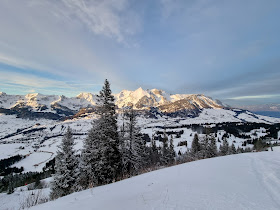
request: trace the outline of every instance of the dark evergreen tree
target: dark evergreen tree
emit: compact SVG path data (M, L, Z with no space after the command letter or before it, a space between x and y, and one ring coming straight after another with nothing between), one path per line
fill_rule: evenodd
M162 139L162 145L161 150L160 161L162 165L167 165L169 162L169 153L168 142L168 138L166 134L166 133L165 131Z
M232 144L229 150L230 150L230 154L237 154L237 151L235 146L232 142Z
M156 141L153 139L152 138L151 145L151 146L148 151L149 151L150 166L156 166L160 164L160 150L156 145Z
M209 137L207 133L201 140L200 143L200 151L198 153L199 158L201 159L208 158L210 157L209 148Z
M14 191L14 183L13 182L9 182L8 189L7 195L8 194L12 194Z
M57 152L57 154L55 162L55 173L53 177L54 179L51 188L51 199L55 199L59 197L67 195L75 191L77 186L76 183L78 176L78 163L77 159L75 155L74 145L75 145L73 136L70 128L69 126L65 135L64 135L61 143Z
M199 140L198 135L199 134L195 133L192 143L191 148L191 153L193 157L198 157L198 155L201 149L201 146Z
M212 157L216 157L218 154L216 142L216 140L214 136L210 135L209 150L208 149L209 153L209 157L211 158Z
M174 162L176 155L174 148L173 140L173 136L171 136L169 147L169 162L172 163Z
M99 184L98 176L100 175L99 168L99 163L102 152L102 147L101 149L102 143L101 145L102 141L99 124L94 122L93 121L92 126L92 127L83 143L83 147L81 155L80 172L79 183L82 188L85 189L92 187Z
M260 138L259 138L254 145L254 149L258 151L262 151L265 145Z
M127 121L125 128L126 133L124 136L124 140L126 143L126 151L128 151L124 153L125 157L123 158L125 167L126 168L129 175L133 174L137 174L144 165L145 161L147 157L146 143L142 137L142 135L140 131L140 129L137 125L136 113L135 112L133 108L134 107L129 107L129 109L126 113Z
M220 146L219 154L222 156L230 154L229 153L229 144L226 138L224 138L222 144Z
M90 184L97 185L107 184L112 182L121 176L121 160L120 145L114 100L114 96L113 96L110 88L110 84L107 79L106 79L103 87L98 96L98 102L97 113L100 117L93 122L93 127L85 143L83 152L82 157L82 168L87 168L87 174L84 169L82 169L85 177L93 176L90 179ZM86 166L86 162L90 162L91 166ZM92 159L90 161L87 159ZM87 180L83 178L82 180Z

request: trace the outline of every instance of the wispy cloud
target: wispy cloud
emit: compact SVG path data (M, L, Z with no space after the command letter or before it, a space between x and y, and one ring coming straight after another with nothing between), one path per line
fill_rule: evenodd
M100 83L106 78L119 83L125 78L120 74L114 72L118 68L112 63L116 56L115 52L119 46L121 49L129 44L130 38L140 27L137 14L129 10L129 2L126 0L121 0L117 1L113 0L103 1L95 0L91 1L79 0L80 1L70 0L57 1L49 0L45 1L41 0L27 1L16 0L12 1L0 1L0 23L1 27L0 40L0 63L7 65L25 69L31 69L38 72L46 72L59 77L63 77L67 80L86 80L89 78L94 78L94 82Z
M126 36L133 34L139 30L140 23L140 19L136 14L129 10L129 0L105 0L107 1L93 0L89 1L85 0L71 0L53 1L35 0L29 6L42 9L51 8L51 13L57 18L62 19L68 23L78 22L83 25L87 29L95 34L102 35L115 39L119 42L126 42ZM133 23L128 21L129 19L133 19Z
M11 72L3 72L2 70L1 74L0 81L2 89L1 91L5 90L9 90L12 92L17 92L21 93L28 92L33 92L52 93L61 95L64 94L70 95L73 94L77 94L81 92L96 92L96 88L98 91L102 86L102 84L85 83L77 81L64 81L49 79L38 76L19 73Z
M274 94L276 95L262 95L246 96L242 96L229 98L227 99L236 100L240 100L255 99L263 99L272 98L279 97L280 95L278 94Z

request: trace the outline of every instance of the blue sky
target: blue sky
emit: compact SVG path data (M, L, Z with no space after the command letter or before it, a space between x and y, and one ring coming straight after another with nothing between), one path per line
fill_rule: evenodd
M109 79L112 84L113 93L124 89L132 90L141 87L145 89L157 88L172 93L203 93L231 104L247 104L280 103L280 0L236 0L232 1L216 0L142 0L59 0L10 0L0 2L0 91L10 94L23 94L35 92L73 96L81 92L91 92L95 93L99 91L105 78Z

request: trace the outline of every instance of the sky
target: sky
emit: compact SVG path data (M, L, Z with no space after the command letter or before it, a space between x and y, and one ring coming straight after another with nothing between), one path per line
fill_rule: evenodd
M97 93L101 88L106 77L110 82L113 92L117 93L123 89L134 90L140 87L147 89L158 88L170 93L201 93L232 105L260 104L267 103L280 103L280 0L236 0L232 1L216 0L81 0L2 0L0 4L0 91L10 94L24 94L38 92L45 94L54 94L70 96L74 96L82 92L88 92Z

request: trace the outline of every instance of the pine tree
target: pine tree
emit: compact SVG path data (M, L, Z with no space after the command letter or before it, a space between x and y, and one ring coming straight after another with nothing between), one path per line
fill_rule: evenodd
M12 181L10 181L8 186L8 190L7 194L12 194L14 191L14 185Z
M57 155L55 161L55 169L54 180L51 187L51 198L53 199L70 194L76 190L76 182L78 175L78 163L77 159L75 155L74 145L75 145L73 136L70 128L69 126L66 133L64 136L57 152Z
M160 161L162 165L167 165L169 162L169 158L168 143L168 138L165 132L164 133L162 140L162 146L161 150Z
M102 140L101 138L99 124L94 122L93 121L92 126L92 127L83 143L83 149L81 155L80 172L81 174L79 178L79 182L80 186L84 189L98 185L99 181L98 180L98 162L100 161L101 151L101 144Z
M174 148L173 140L173 136L171 136L169 147L169 162L172 164L174 162L176 155Z
M149 151L150 166L156 166L160 164L160 154L159 149L156 145L156 141L153 139L152 138L151 145L151 146L148 151Z
M214 136L210 135L209 151L209 155L210 159L212 157L216 157L218 154L216 142L216 140Z
M232 142L232 144L230 148L230 154L237 154L237 151L235 146Z
M137 125L136 115L134 110L131 106L127 112L126 111L126 116L128 119L125 128L126 134L124 138L124 139L126 143L127 152L124 153L125 157L124 156L125 168L126 168L129 175L133 174L137 174L142 167L144 166L144 162L147 157L146 143L141 134L140 129Z
M195 133L192 143L191 148L191 152L193 156L194 157L198 157L198 153L200 152L201 148L201 146L199 142L198 134L196 133Z
M255 144L254 145L254 149L258 151L262 151L264 147L264 144L260 138L259 138Z
M199 158L208 158L210 157L209 150L209 138L207 133L201 140L200 145L200 150L198 154L199 154Z
M100 185L110 183L117 179L121 174L121 160L120 145L114 100L114 96L113 96L110 88L110 84L107 79L106 79L103 87L98 96L98 103L97 114L101 117L93 122L93 126L85 142L82 157L83 161L82 168L84 176L89 178L93 185ZM85 165L90 162L90 167ZM87 180L83 178L82 180Z
M228 155L229 153L229 144L226 138L224 138L222 144L220 145L220 149L219 154L222 156Z

